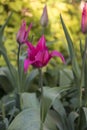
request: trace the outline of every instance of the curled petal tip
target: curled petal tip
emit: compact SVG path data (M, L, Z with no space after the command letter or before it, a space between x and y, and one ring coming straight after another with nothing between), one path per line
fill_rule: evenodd
M57 51L52 51L51 53L51 57L52 57L56 56L61 58L62 62L65 64L66 63L65 60L64 56L59 52Z

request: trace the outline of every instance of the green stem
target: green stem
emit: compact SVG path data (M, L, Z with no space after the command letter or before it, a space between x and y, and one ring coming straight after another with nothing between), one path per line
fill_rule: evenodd
M20 45L19 43L18 49L17 60L18 70L18 74L19 72L19 62L20 50Z
M3 103L2 105L2 113L3 121L5 118L5 107Z
M85 91L85 105L87 108L87 36L85 42L85 46L84 59L84 79Z
M18 72L18 76L19 80L18 83L19 81L18 85L18 89L19 101L19 108L21 111L22 103L21 94L20 81L20 65L19 61L20 53L20 47L21 47L19 43L18 49L17 60Z
M41 34L43 35L45 32L46 27L44 27L42 26Z
M85 43L85 48L83 56L82 65L81 75L81 79L79 91L79 115L78 126L78 130L80 130L81 126L80 128L81 117L81 113L82 101L82 94L83 82L84 80L85 85L84 83L85 87L85 91L84 89L85 93L85 105L87 105L86 102L87 104L87 83L86 74L85 73L87 72L85 72L87 69L85 68L86 66L86 61L87 53L86 55L87 51L86 53L87 49L87 38L86 36Z
M39 85L41 89L41 93L40 104L40 122L41 120L40 125L40 130L43 130L43 123L42 119L43 121L42 116L42 109L43 105L42 107L43 103L43 80L42 69L40 67L39 72Z

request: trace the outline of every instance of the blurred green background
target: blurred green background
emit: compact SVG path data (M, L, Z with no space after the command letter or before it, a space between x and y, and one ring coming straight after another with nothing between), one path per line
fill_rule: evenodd
M68 57L66 40L64 35L60 20L60 14L62 14L62 16L66 25L68 28L71 35L72 39L74 42L74 46L77 52L78 60L80 55L79 50L79 40L82 39L84 40L84 36L81 31L81 10L80 6L81 2L80 0L0 0L0 25L1 27L6 20L10 13L11 12L13 12L13 14L6 28L5 29L3 40L3 42L7 50L8 55L12 63L12 64L16 65L16 60L17 48L18 46L16 40L16 34L20 26L22 20L25 19L27 23L27 27L32 21L33 25L33 26L30 32L29 38L31 38L33 34L33 37L34 35L33 42L35 45L37 41L40 38L42 30L42 28L40 24L40 19L44 5L46 4L47 6L49 18L49 23L46 29L45 30L45 34L47 42L47 44L51 50L55 49L62 52L66 59ZM2 56L0 56L0 66L5 65L4 61ZM57 59L56 57L56 61L57 63Z

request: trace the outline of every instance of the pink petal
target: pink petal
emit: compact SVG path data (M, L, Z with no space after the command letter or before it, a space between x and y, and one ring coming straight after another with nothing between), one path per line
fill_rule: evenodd
M24 72L27 72L28 69L30 64L28 59L25 59L24 62Z
M32 23L31 23L28 28L28 29L25 33L25 40L27 40L28 35L32 26Z
M35 47L32 45L33 44L28 41L26 41L26 43L29 49L35 51Z
M87 33L87 3L85 3L83 9L82 14L82 18L81 25L82 31L83 33Z
M65 60L63 56L60 52L56 51L52 51L50 55L50 58L56 56L60 57L63 63L65 63Z
M46 48L46 41L44 36L43 34L41 38L40 38L36 47L37 52L40 50L42 50Z
M28 72L27 71L29 67L29 65L30 65L36 62L35 60L31 61L29 59L25 59L24 62L24 72Z
M48 63L50 55L49 54L48 50L46 49L47 50L39 51L35 57L36 62L37 61L40 61L42 65L43 66Z

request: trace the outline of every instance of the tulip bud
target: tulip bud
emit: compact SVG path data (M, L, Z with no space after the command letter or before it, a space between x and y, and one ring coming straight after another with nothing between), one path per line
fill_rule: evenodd
M28 37L28 35L32 26L32 24L29 24L31 25L27 28L29 29L26 29L26 22L24 21L23 20L20 28L17 34L16 38L18 43L21 44L25 43Z
M47 6L45 4L45 7L44 7L42 15L40 21L41 25L44 27L48 25L48 17Z
M87 33L87 2L85 2L83 8L82 12L82 16L81 27L82 31L84 34Z

